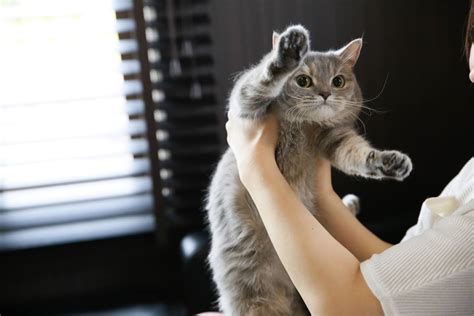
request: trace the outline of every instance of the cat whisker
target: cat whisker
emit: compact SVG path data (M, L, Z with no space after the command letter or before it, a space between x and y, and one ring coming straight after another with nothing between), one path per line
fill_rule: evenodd
M364 131L363 135L365 136L366 134L366 126L364 122L358 117L359 116L353 113L354 112L349 112L350 115L355 118L360 122L362 126Z
M291 118L290 123L290 130L292 129L293 125L295 122L296 118L293 118L297 115L295 115L299 109L295 106L292 107L290 107L287 111L286 109L285 115L286 117Z
M384 81L384 83L379 93L374 97L370 99L363 99L364 104L366 102L371 102L375 100L380 97L382 93L383 93L386 86L388 79L389 75L387 72L387 75Z
M389 74L387 74L382 87L375 97L367 99L363 99L359 102L347 100L345 100L341 98L336 97L333 99L342 101L347 104L356 105L362 108L364 108L368 110L373 111L377 113L381 113L382 114L390 112L388 111L377 110L362 104L372 102L374 101L380 97L384 91L388 81Z
M302 126L305 119L304 119L306 115L309 110L310 107L306 106L300 106L298 109L297 114L297 118L298 124L297 123L297 128L301 133Z
M352 109L356 109L365 114L370 116L372 115L372 111L377 112L381 112L379 111L368 108L362 107L358 105L353 105L342 102L338 103L336 103L336 104Z
M307 114L314 106L313 104L303 104L299 104L291 107L285 111L285 116L289 118L290 118L290 130L298 130L301 132L302 127L304 120L304 118ZM292 128L295 127L294 129Z
M288 98L293 100L304 101L311 101L315 99L311 97L299 97L288 95L289 96L285 96L285 98Z
M373 111L374 112L384 114L382 113L386 113L389 111L384 111L375 109L368 106L363 105L362 102L359 102L347 100L340 98L334 98L333 100L343 105L346 105L352 107L358 108L365 109L369 111Z

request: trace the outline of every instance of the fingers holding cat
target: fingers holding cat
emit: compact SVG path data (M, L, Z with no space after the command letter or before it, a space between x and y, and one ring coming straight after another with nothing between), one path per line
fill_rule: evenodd
M274 160L275 150L278 142L279 126L278 120L275 114L270 113L261 119L257 120L246 119L240 117L231 109L228 114L228 120L226 124L227 136L227 141L237 161L240 175L242 179L243 173L251 172L252 168L255 168L255 164L268 162L268 158Z
M263 151L261 150L268 151L274 154L278 139L279 123L275 114L271 113L258 120L253 120L239 117L237 113L233 110L228 111L228 121L226 122L227 140L231 148L236 156L248 152L250 155L254 150Z

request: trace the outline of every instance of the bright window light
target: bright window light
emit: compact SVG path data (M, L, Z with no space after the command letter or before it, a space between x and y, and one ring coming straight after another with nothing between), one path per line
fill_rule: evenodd
M9 228L1 221L16 222L16 215L24 223L26 214L38 214L48 208L90 199L107 199L151 191L151 182L146 175L150 168L148 158L136 158L133 154L146 152L148 146L145 138L130 138L131 132L144 133L146 128L143 120L129 120L130 110L144 108L141 100L127 100L125 96L130 91L141 92L141 83L137 80L124 81L123 68L140 70L138 62L133 60L122 61L120 52L125 42L129 48L136 44L133 39L119 41L120 27L131 27L132 19L117 23L115 9L119 3L131 3L125 0L0 0L0 239L15 241L16 237L7 238ZM139 219L134 218L128 226L126 219L116 221L107 229L107 221L102 218L100 224L90 226L74 224L74 237L63 238L62 242L94 238L94 226L103 231L96 238L125 234L129 225L136 232L153 229L152 203L147 196L147 216ZM21 236L21 247L28 247L28 235L40 241L30 245L54 243L68 230L41 226L30 233L26 231L15 232L16 236ZM70 219L92 220L93 214L79 215L82 207L75 205ZM112 208L108 207L106 214L113 214ZM58 215L65 221L67 215ZM80 227L90 227L81 231Z

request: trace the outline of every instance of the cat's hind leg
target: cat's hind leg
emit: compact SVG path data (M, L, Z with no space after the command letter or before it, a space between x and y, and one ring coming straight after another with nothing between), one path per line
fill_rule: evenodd
M279 293L272 297L267 297L263 303L257 299L253 302L250 302L251 304L248 309L239 315L252 316L265 316L269 315L274 316L310 316L309 311L304 304L298 293L294 290L296 296L292 297L289 293Z
M290 315L299 316L307 315L299 312L300 308L298 307L298 312L294 309L292 293L289 289L284 289L280 287L271 280L267 280L266 284L247 286L243 286L236 281L234 288L230 291L226 291L221 288L219 302L220 309L225 315L240 316L265 316L269 315L276 316L286 316Z
M358 215L360 211L360 200L356 195L352 194L346 194L342 199L343 204L347 207L354 216Z
M286 316L290 315L299 316L304 314L295 314L296 307L295 302L297 292L273 249L269 239L256 238L254 233L243 241L235 244L228 240L223 247L212 247L209 259L214 272L213 276L219 291L219 308L225 315L234 316ZM251 247L258 243L259 248Z

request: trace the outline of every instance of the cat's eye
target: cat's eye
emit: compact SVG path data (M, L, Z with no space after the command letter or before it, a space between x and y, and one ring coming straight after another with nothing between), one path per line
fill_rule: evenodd
M311 86L312 85L312 81L310 77L306 75L298 75L300 76L296 77L296 82L300 87L307 88Z
M337 88L343 88L345 84L345 80L343 76L341 75L336 75L332 80L332 85Z

